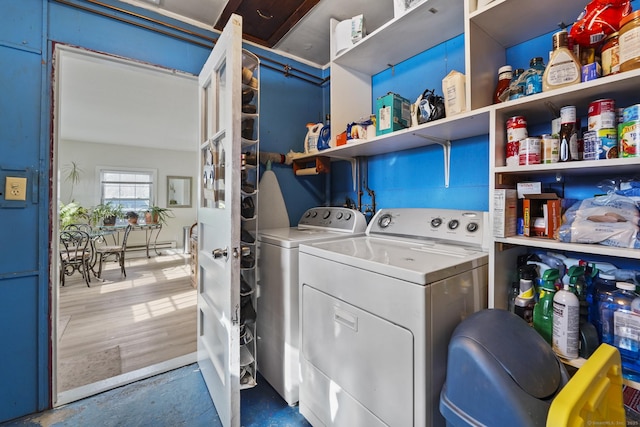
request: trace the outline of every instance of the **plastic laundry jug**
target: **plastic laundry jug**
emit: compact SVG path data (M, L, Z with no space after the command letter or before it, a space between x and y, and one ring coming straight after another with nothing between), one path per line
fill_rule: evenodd
M305 150L305 153L312 153L318 151L318 139L321 131L324 125L323 123L309 123L306 125L308 130L305 138L305 142L304 146Z

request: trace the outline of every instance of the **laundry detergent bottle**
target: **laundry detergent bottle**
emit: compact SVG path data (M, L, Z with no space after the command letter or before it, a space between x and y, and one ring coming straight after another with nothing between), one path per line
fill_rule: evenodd
M318 151L318 141L320 133L324 124L322 123L309 123L306 125L307 129L307 133L305 139L304 145L305 153L314 153Z
M553 299L553 325L552 346L555 353L559 356L566 359L574 359L578 357L579 347L579 302L578 298L571 290L569 284L564 284L564 288L556 292L556 294Z
M553 328L553 301L556 291L555 284L559 279L559 273L557 269L548 269L542 275L539 293L539 299L534 307L533 314L533 328L550 344L552 344Z

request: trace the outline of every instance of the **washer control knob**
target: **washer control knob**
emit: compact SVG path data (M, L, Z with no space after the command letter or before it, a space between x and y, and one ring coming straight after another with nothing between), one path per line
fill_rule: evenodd
M317 217L317 211L313 211L311 214L311 215L313 218Z
M392 219L392 217L390 214L386 214L382 216L381 216L378 222L379 227L383 229L388 227L391 223Z
M351 213L345 213L345 216L344 217L346 221L349 221L350 220L352 216Z
M459 225L459 221L455 219L454 219L450 221L449 220L448 227L449 229L453 230L457 229Z
M309 218L311 215L312 214L311 211L307 211L304 216L305 218Z
M323 219L328 219L331 214L331 212L329 210L325 210L327 211L324 211L323 215Z
M435 228L439 227L442 223L442 219L438 217L437 218L433 218L431 221L431 226Z
M477 231L479 227L478 223L472 222L468 224L466 228L468 232L470 232L472 233Z
M339 220L343 218L343 214L342 212L338 212L336 216L337 219Z

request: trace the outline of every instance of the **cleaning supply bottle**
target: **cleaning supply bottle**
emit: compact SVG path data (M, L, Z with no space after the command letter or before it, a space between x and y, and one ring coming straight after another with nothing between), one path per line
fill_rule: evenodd
M616 282L617 289L601 302L602 341L618 348L622 361L623 376L634 381L640 381L640 363L638 359L640 355L640 295L635 292L636 288L635 284L626 282Z
M306 125L307 129L307 133L305 139L304 147L307 154L317 152L318 148L318 138L321 130L324 125L323 123L309 123Z
M565 284L563 289L557 291L553 299L553 321L552 346L555 353L560 357L567 359L573 359L578 357L579 345L579 303L578 298L571 290L569 285Z
M553 35L553 50L548 64L544 71L542 87L544 92L578 83L581 81L581 64L572 51L568 48L568 33L565 28Z
M595 325L600 342L603 342L601 314L603 302L605 302L610 299L613 292L617 290L615 276L612 274L599 271L594 283L595 292L594 303L590 310L592 318L592 323Z
M552 344L553 328L553 301L556 291L555 285L559 278L559 273L557 269L547 269L542 276L541 281L538 301L534 307L533 314L533 328L550 344Z
M519 293L515 300L515 305L514 310L515 314L521 317L531 325L533 321L533 309L535 305L535 293L534 282L536 278L536 265L525 265L520 268Z
M580 317L580 323L588 321L589 312L587 298L587 292L584 275L585 271L585 266L575 265L570 267L567 273L570 287L578 298L580 307L579 313Z

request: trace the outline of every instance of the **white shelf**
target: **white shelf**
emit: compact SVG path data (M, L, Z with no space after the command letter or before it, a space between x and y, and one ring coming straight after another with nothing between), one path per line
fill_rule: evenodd
M562 22L569 24L573 23L584 8L585 0L537 0L533 2L529 0L496 0L482 9L470 12L469 17L470 21L482 29L490 37L505 48L513 46L554 30L559 30L558 24ZM552 47L551 39L549 40L549 51Z
M528 123L538 123L551 120L552 116L548 105L552 104L559 109L566 105L576 105L578 117L586 117L588 112L588 106L590 102L603 98L613 98L616 102L616 107L624 107L638 103L640 94L636 91L629 89L640 85L640 69L637 69L604 77L594 80L518 99L495 105L497 120L503 119L516 115L525 115Z
M457 140L480 135L487 135L489 131L489 117L492 106L471 112L467 112L454 116L445 118L370 139L346 144L301 157L299 159L311 158L319 156L341 159L362 156L370 156L395 152L436 144L440 142Z
M352 47L334 58L332 62L365 74L372 75L401 62L434 46L461 34L464 32L464 19L463 0L428 0L401 16L393 19L377 29Z
M615 175L638 172L640 171L640 156L633 158L622 158L581 161L547 164L507 167L496 167L493 173L503 175L543 175L582 176L611 174Z
M551 239L526 237L516 236L518 237L500 238L494 238L495 242L517 246L547 249L557 251L567 251L588 254L609 256L621 258L636 259L640 259L640 250L636 249L614 247L595 244L588 244L566 243Z

